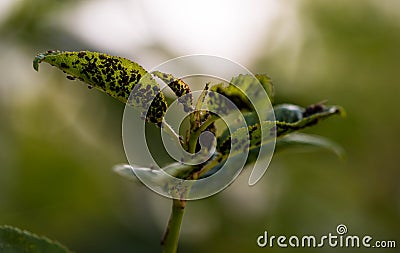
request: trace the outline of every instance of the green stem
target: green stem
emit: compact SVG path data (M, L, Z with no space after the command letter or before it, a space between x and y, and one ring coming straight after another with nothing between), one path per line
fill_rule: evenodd
M172 209L168 224L166 229L161 243L163 249L163 253L176 253L177 251L181 226L186 205L186 200L178 199L173 199ZM202 132L216 120L219 118L213 114L200 126L200 115L195 113L191 116L190 120L191 130L192 126L196 126L197 130L192 133L188 132L190 135L187 142L183 143L190 153L195 153L197 142L199 137ZM208 89L208 85L207 83L204 91L199 99L196 109L197 112L200 113L200 109L207 91ZM173 137L180 139L170 126L164 122L166 127L167 132Z
M176 253L177 251L179 239L180 230L186 204L186 200L180 200L174 199L173 202L171 214L168 223L164 236L162 241L163 253Z

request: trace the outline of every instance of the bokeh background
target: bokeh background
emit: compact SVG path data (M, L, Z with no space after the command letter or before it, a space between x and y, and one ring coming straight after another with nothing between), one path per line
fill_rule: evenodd
M292 252L293 249L259 248L255 240L266 230L272 235L295 235L335 233L337 224L346 224L350 234L362 236L368 234L379 240L396 240L400 244L400 130L400 78L400 2L395 0L283 1L273 0L225 1L149 1L107 0L62 1L46 0L0 0L0 224L9 224L57 239L76 252L160 252L160 240L170 211L169 200L155 194L146 188L119 177L110 170L114 164L126 162L121 137L121 124L124 105L94 90L89 90L79 82L68 81L62 73L44 64L38 74L31 68L34 54L51 49L70 50L96 50L129 58L149 69L172 57L196 53L217 55L239 62L255 73L268 73L274 80L278 101L306 105L328 99L330 104L343 105L347 111L347 118L335 117L305 131L326 136L343 146L348 158L343 161L324 150L300 150L276 155L263 179L252 188L248 187L246 174L240 177L235 183L222 193L204 200L189 203L181 234L180 252ZM321 249L296 249L296 252L342 252L346 249L326 247ZM365 249L347 249L351 252L365 252Z

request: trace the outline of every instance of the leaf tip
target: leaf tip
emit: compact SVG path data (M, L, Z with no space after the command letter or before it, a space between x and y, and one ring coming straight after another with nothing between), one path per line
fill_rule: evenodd
M346 117L347 115L347 114L344 108L340 106L336 106L336 112L342 117Z
M113 167L113 171L119 175L125 177L130 177L132 175L133 171L133 167L127 164L118 164Z
M41 53L36 55L33 61L33 67L37 72L39 69L39 64L49 55L57 54L61 52L62 51L56 50L48 50L47 52Z
M41 53L37 55L36 55L33 61L33 66L34 70L38 71L39 69L39 63L41 63L45 57L45 54Z

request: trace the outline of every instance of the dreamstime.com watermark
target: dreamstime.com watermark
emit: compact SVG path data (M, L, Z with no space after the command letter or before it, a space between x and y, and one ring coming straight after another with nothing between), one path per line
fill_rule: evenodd
M325 246L334 248L338 247L343 248L358 248L362 247L367 248L396 248L396 241L392 240L374 240L373 236L367 235L360 236L347 234L348 232L347 228L344 224L339 224L336 229L336 233L330 233L320 236L310 235L298 236L294 235L290 236L278 235L269 235L267 231L263 231L265 233L257 237L257 245L262 248L267 247L276 247L285 248L289 247L294 248L304 247L313 248L321 248Z

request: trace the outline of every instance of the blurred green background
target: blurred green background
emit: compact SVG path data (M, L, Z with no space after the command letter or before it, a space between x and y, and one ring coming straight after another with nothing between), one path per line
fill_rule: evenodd
M51 49L70 50L96 50L127 57L149 69L172 57L194 53L214 54L237 61L256 73L268 73L274 80L278 101L306 105L328 99L330 104L343 105L347 111L347 118L334 117L306 131L328 137L343 146L347 153L347 161L342 161L327 151L316 150L277 154L263 179L252 188L247 185L248 175L242 175L225 191L207 199L189 203L183 225L179 252L291 252L295 249L259 248L255 241L265 230L274 235L295 235L335 233L337 224L346 224L350 234L362 236L368 234L379 240L395 240L400 244L400 131L400 85L399 80L400 58L400 2L395 0L311 1L203 1L198 3L179 1L154 1L104 0L98 1L0 0L0 224L9 224L57 239L76 252L160 252L160 239L170 211L169 200L157 195L146 188L125 180L112 172L112 165L126 162L121 137L121 123L124 105L96 91L89 90L79 82L68 81L62 73L44 64L38 74L31 68L34 54ZM319 249L296 249L296 252L365 252L365 249L325 248Z

